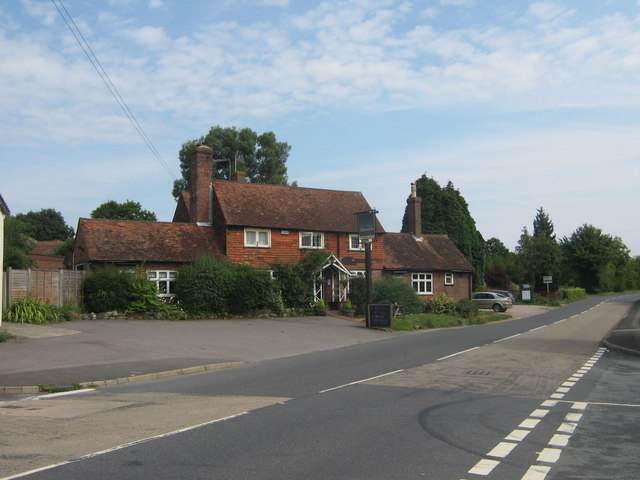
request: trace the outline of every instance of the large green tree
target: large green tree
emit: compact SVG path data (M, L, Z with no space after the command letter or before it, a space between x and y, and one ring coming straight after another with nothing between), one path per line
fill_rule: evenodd
M631 261L628 249L619 237L614 237L603 233L601 229L589 224L584 224L568 237L564 237L560 243L563 254L564 267L572 273L572 283L585 289L590 292L596 292L601 289L622 289L632 286L636 288L634 275L635 271L634 264L627 266ZM614 280L617 272L624 276L630 275L628 286L626 279L623 285L610 285L612 273Z
M98 207L91 212L91 218L96 219L127 220L157 221L156 215L153 212L143 209L140 203L128 200L126 202L120 203L113 200L109 200Z
M34 243L33 239L26 233L26 225L15 218L16 217L7 216L4 222L4 237L3 262L5 267L10 267L16 269L24 269L29 267L32 263L29 253L33 247Z
M423 174L416 182L416 193L422 199L421 222L422 232L426 234L446 234L463 254L475 269L474 278L474 288L482 284L486 266L486 245L481 233L477 230L474 219L472 218L466 201L450 180L443 189L436 180ZM408 224L407 210L405 209L402 232L408 232Z
M64 241L74 236L74 232L73 228L67 225L61 213L53 209L43 209L37 212L31 211L25 214L17 214L14 218L24 226L24 233L38 241L60 240Z
M537 211L533 223L534 234L530 235L527 228L524 228L516 249L519 261L526 273L527 280L533 283L536 288L540 289L544 287L543 276L549 275L554 277L554 282L558 282L560 255L560 248L555 238L553 222L541 206Z
M174 197L178 199L180 192L190 189L189 181L189 166L192 153L197 145L203 144L213 148L213 165L214 177L228 179L234 170L243 171L250 182L286 185L288 181L286 164L291 148L286 142L279 142L273 132L266 132L259 135L250 128L243 128L239 130L234 127L227 127L213 126L205 136L184 143L179 153L180 166L182 178L175 181L172 192Z

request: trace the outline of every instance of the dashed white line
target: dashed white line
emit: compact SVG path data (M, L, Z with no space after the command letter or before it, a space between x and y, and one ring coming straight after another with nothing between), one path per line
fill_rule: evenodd
M546 466L542 466L532 465L528 470L522 478L522 480L544 480L544 479L550 470L550 467Z
M531 431L532 430L528 430L514 429L506 438L505 436L505 440L518 441L522 441Z
M509 454L517 445L516 443L508 442L501 442L489 452L488 451L487 456L499 458L503 458L509 455Z
M471 348L443 357L436 359L436 361L439 361L454 357L480 348L481 347L477 346L472 348Z
M490 474L491 472L500 462L496 460L482 459L473 467L469 471L469 473L479 475L485 476Z
M551 446L558 447L563 447L567 446L570 438L570 435L566 434L554 434L548 444Z
M537 461L545 463L556 463L558 460L562 451L561 449L555 448L544 448L538 455Z
M332 391L346 387L358 384L377 379L404 371L404 369L400 369L398 370L371 377L344 384L326 389L318 392L320 394Z
M513 335L503 338L493 341L493 343L497 343L511 339L512 339L521 335L522 335L522 333L518 333L518 334Z

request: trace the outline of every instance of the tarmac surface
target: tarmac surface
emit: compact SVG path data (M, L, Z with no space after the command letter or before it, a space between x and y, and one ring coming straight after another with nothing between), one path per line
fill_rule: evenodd
M42 386L59 388L97 386L148 380L224 368L368 342L378 341L402 335L410 335L414 332L392 332L365 328L363 322L339 317L329 316L255 319L172 321L144 320L88 320L42 325L3 323L1 327L15 337L0 345L0 394L40 393ZM640 355L640 302L637 302L617 326L602 340L607 347ZM528 305L516 305L509 312L514 319L538 315L552 308Z

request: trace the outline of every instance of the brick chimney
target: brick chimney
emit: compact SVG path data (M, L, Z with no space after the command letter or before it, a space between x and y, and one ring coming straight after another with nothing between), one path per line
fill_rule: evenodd
M237 182L240 183L246 183L246 173L242 171L236 171L231 174L231 181Z
M213 149L205 145L199 145L192 156L190 167L190 221L200 224L211 224L210 212L211 188L213 163Z
M408 216L408 231L416 236L421 236L421 207L422 199L416 195L416 183L411 183L411 195L407 201L408 207L407 218Z

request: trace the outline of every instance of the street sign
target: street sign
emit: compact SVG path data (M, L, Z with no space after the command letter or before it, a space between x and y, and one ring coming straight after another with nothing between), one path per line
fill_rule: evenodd
M548 284L553 283L553 279L552 276L543 276L543 283Z

